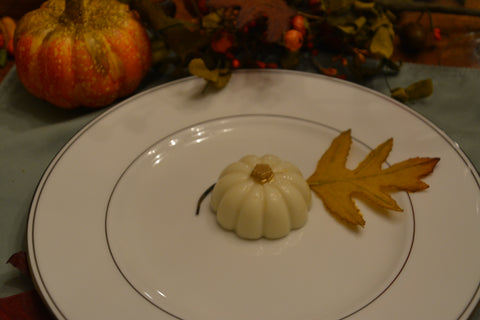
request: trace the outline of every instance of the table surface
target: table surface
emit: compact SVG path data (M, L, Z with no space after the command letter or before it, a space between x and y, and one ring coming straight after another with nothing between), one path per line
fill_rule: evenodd
M405 66L399 79L391 78L392 85L410 83L417 80L419 76L431 74L434 79L436 92L434 97L425 101L414 102L408 105L435 123L453 139L459 143L475 165L480 168L480 151L477 147L480 136L480 93L476 93L476 87L480 80L480 17L462 16L454 16L443 14L432 14L433 25L441 29L442 37L439 41L430 37L424 50L415 54L409 54L400 50L396 51L394 59L412 63ZM39 134L47 139L50 147L60 149L73 133L94 117L95 113L89 114L83 111L64 112L51 108L51 114L47 115L37 110L27 110L26 106L36 100L27 96L13 99L0 96L0 111L6 118L0 120L0 136L4 135L26 144L33 134ZM38 162L34 163L21 160L18 164L14 164L12 159L0 158L0 163L5 163L17 171L8 175L8 183L0 184L0 190L4 187L27 185L31 190L24 195L6 203L11 214L21 212L28 214L29 197L34 190L34 185L29 185L38 177L32 177L32 171L38 176L45 169L54 153L43 152L41 143L36 143L31 146L37 149ZM30 286L28 281L19 276L15 276L13 271L4 266L0 270L0 297L15 293ZM39 0L1 0L0 5L0 17L6 15L18 19L26 12L36 8L43 2ZM16 75L12 75L14 61L10 60L5 68L0 67L0 88L10 93L21 88ZM364 85L384 93L389 93L383 79L373 79ZM14 225L14 230L24 230L27 216L8 218ZM417 12L407 12L398 17L401 23L418 20L421 14ZM12 231L8 231L8 236L14 238L14 246L23 246L25 240ZM460 0L431 0L427 3L434 3L459 6ZM464 6L480 10L480 0L465 0ZM17 104L21 106L19 110L4 112L2 104ZM0 259L8 258L3 255L10 248L0 240ZM0 153L13 147L0 138ZM26 150L14 149L18 157L34 154ZM426 26L430 24L428 15L422 15L419 21ZM471 320L480 320L480 311L478 310L472 315ZM178 15L186 15L180 1L176 1L180 4L178 8ZM6 230L0 222L0 235L6 238L7 234L1 235ZM25 132L31 129L38 129L42 126L49 127L33 132ZM16 201L22 204L20 208L15 207ZM9 87L1 86L8 82ZM63 136L56 136L60 132ZM18 121L14 124L9 122Z

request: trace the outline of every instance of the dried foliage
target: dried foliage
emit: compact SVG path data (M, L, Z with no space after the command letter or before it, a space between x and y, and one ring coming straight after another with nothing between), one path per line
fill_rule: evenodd
M215 9L234 7L240 7L237 19L237 28L239 29L244 27L248 23L264 17L267 19L267 27L265 40L269 42L278 42L282 40L283 33L287 31L290 27L290 20L296 13L296 11L288 6L283 0L208 0L208 5Z
M397 35L395 26L396 16L389 8L396 4L397 0L382 1L364 0L182 0L184 5L192 15L192 19L179 19L173 13L171 0L129 0L131 7L137 11L154 35L153 43L155 64L158 68L164 71L168 68L178 75L193 74L188 66L192 59L201 59L207 69L225 74L236 68L295 68L304 56L310 56L320 73L341 78L353 77L360 79L384 72L399 72L401 64L391 59L395 49L394 40ZM329 66L321 65L316 58L319 51L328 52L336 57ZM206 77L207 85L213 85L212 80ZM222 80L222 87L227 84Z

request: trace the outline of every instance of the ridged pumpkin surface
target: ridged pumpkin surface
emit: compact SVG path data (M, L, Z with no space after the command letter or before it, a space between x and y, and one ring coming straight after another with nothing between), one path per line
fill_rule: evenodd
M273 155L265 155L261 157L248 155L226 167L221 173L212 193L210 205L216 215L217 221L224 229L233 230L239 237L247 239L257 239L262 237L273 239L284 237L293 229L301 228L306 222L311 204L311 192L300 170L291 163L284 161Z
M113 102L116 98L129 95L136 89L151 66L151 51L149 39L144 28L127 6L115 0L49 0L38 9L27 14L19 21L15 35L15 57L18 76L26 88L34 95L62 108L74 108L79 106L94 107L103 107Z

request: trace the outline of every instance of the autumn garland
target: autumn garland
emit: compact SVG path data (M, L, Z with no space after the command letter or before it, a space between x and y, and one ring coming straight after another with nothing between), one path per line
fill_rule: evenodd
M338 70L343 69L358 78L374 75L382 72L386 69L395 72L400 71L400 65L391 59L394 49L395 28L394 23L396 18L393 12L377 1L343 0L324 1L320 0L183 0L183 4L194 18L189 20L175 18L171 1L155 2L148 0L131 0L130 4L140 15L154 34L153 47L155 65L162 70L173 69L172 75L184 76L185 72L204 78L207 82L207 87L222 88L227 84L231 76L232 70L239 68L295 68L300 62L302 55L308 54L319 72L334 77L347 78ZM422 81L409 90L401 89L401 95L395 96L397 89L393 89L394 96L404 101L413 98L428 96L432 92L431 81ZM320 50L333 52L332 66L323 66L315 58ZM375 62L374 66L366 63L367 59Z

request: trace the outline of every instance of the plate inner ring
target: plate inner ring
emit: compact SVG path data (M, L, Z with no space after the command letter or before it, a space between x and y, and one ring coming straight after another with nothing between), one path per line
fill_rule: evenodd
M106 214L105 227L107 241L112 258L123 277L140 295L168 316L179 319L308 319L317 318L344 319L362 310L391 288L407 263L414 242L415 224L413 204L406 193L393 194L404 213L379 212L363 202L355 201L367 221L366 228L353 229L341 224L326 211L321 201L315 195L307 224L282 239L246 241L219 227L208 205L209 197L205 199L199 216L195 216L196 202L205 189L213 183L225 166L248 154L274 154L297 165L306 177L313 173L318 160L334 138L340 133L339 129L314 121L279 115L240 115L210 120L181 129L155 142L128 166L118 180L111 194ZM360 162L372 148L354 137L347 164Z

